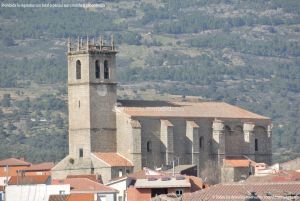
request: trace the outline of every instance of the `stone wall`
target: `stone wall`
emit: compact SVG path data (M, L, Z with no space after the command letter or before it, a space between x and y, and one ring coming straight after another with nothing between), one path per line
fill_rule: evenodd
M118 145L118 151L126 157L133 161L133 152L129 153L127 144L121 143L127 139L136 139L136 136L141 135L141 143L137 145L138 141L130 140L130 147L141 147L141 155L135 153L136 161L141 157L141 167L147 167L152 168L159 167L170 164L171 157L167 161L166 148L173 143L173 149L172 153L176 166L179 160L179 164L197 164L199 176L207 166L206 162L211 160L216 161L220 168L226 156L238 156L245 155L251 158L268 163L271 161L271 136L268 131L270 121L257 121L249 122L248 120L234 119L227 119L217 120L210 118L160 118L134 117L134 121L139 122L141 132L133 131L131 123L133 119L120 111L117 115L118 135L117 133ZM255 151L255 139L257 139L259 144L258 151ZM147 150L147 143L151 141L151 151ZM203 137L203 142L201 149L199 143L200 137ZM169 123L166 127L166 119ZM171 131L172 137L168 137ZM169 139L173 142L168 142ZM194 153L192 158L191 153ZM168 153L170 156L170 149Z

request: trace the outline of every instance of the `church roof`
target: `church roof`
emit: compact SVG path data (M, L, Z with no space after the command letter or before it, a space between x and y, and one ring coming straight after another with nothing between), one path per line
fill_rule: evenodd
M119 100L117 110L123 112L131 116L142 117L183 117L206 118L214 118L247 119L261 119L268 120L270 118L256 114L239 107L235 106L222 102L179 102L157 101L131 100Z
M120 153L112 152L93 152L93 156L94 155L99 159L101 160L107 164L112 167L133 167L133 166L132 162L131 162L124 157L119 154Z

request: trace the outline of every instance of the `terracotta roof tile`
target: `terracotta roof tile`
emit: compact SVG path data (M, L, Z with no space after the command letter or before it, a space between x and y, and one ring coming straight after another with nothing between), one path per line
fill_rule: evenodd
M12 176L9 181L8 184L11 185L22 185L39 184L47 184L49 182L50 176L48 175L35 175L33 176Z
M247 158L242 156L227 156L225 160L224 158L224 163L226 166L233 167L248 167L253 164L255 164L255 162L250 160L250 159Z
M93 154L99 159L100 159L112 167L133 167L133 166L132 162L131 162L124 157L117 153L113 152L106 152L108 153L100 152L94 152Z
M49 197L49 201L67 201L67 200L69 196L70 195L50 195Z
M94 201L94 194L90 193L88 194L70 194L67 200L68 201Z
M212 200L233 201L245 201L249 196L250 192L255 192L261 201L275 201L281 200L279 201L288 200L287 197L282 197L287 195L288 192L298 194L300 191L300 183L256 183L252 184L244 183L233 183L231 184L219 184L205 189L200 191L185 195L184 196L183 200L186 201ZM298 195L298 199L300 198Z
M231 105L223 102L179 102L157 101L153 101L153 103L150 101L134 101L127 100L125 101L119 101L121 106L117 106L117 110L125 113L131 116L137 116L160 117L185 117L222 118L226 118L249 119L271 120L269 118L256 114L236 106Z
M8 166L6 165L11 166L29 166L32 164L30 163L19 159L13 158L8 158L10 159L5 159L0 161L0 166Z
M78 192L117 192L117 190L94 181L90 180L86 178L68 178L64 180L59 184L70 184L71 187L71 191Z
M49 197L49 201L94 201L94 194L92 193L75 193L77 194L63 195L50 195Z
M33 171L49 171L54 167L54 163L52 162L44 162L46 163L33 164L29 167L24 169L24 171L28 172Z
M201 178L193 176L187 176L189 179L191 184L191 188L190 191L193 192L200 190L204 188L205 188L205 184L203 183Z
M67 178L86 178L93 181L98 182L98 175L68 175Z
M271 174L264 176L251 176L244 182L251 183L258 183L275 182L299 182L300 180L300 172L294 171L290 171L282 170L282 171L272 174Z

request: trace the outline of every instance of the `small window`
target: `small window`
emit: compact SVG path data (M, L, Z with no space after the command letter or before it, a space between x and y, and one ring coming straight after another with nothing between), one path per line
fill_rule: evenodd
M100 77L100 67L98 59L95 63L95 75L96 79L99 79Z
M255 151L258 151L258 139L255 139Z
M126 169L126 174L129 174L130 172L130 170L128 169Z
M204 138L202 135L199 139L199 146L200 150L204 150Z
M181 189L177 189L176 192L177 197L181 197L183 194L183 190Z
M6 167L3 168L5 173L7 171L7 167Z
M122 196L118 196L118 201L123 201L123 197Z
M59 195L65 195L65 190L60 190L59 193Z
M80 106L80 99L78 102L78 106L80 109L81 104Z
M147 152L151 152L152 150L152 145L151 141L148 141L147 144Z
M76 79L81 79L81 63L78 59L76 62Z
M83 158L81 157L83 157L83 149L81 147L79 150L79 157Z
M104 79L109 79L109 69L108 62L106 59L104 62Z

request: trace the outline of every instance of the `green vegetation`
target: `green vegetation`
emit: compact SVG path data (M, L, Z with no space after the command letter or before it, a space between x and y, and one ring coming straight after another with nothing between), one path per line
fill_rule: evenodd
M40 161L59 160L67 153L67 96L66 83L67 73L65 52L66 48L65 39L70 36L74 43L78 35L98 38L100 34L107 40L114 34L119 49L118 64L119 93L122 98L167 98L173 95L184 96L195 96L201 99L223 101L237 105L272 118L274 124L273 133L273 142L274 160L279 161L290 159L300 155L300 0L207 0L107 1L95 0L91 3L105 3L105 8L0 8L0 158L12 156L19 157L24 156L31 161ZM40 0L19 0L18 3L46 3ZM51 3L66 3L69 1L52 0ZM75 3L86 3L79 0Z

